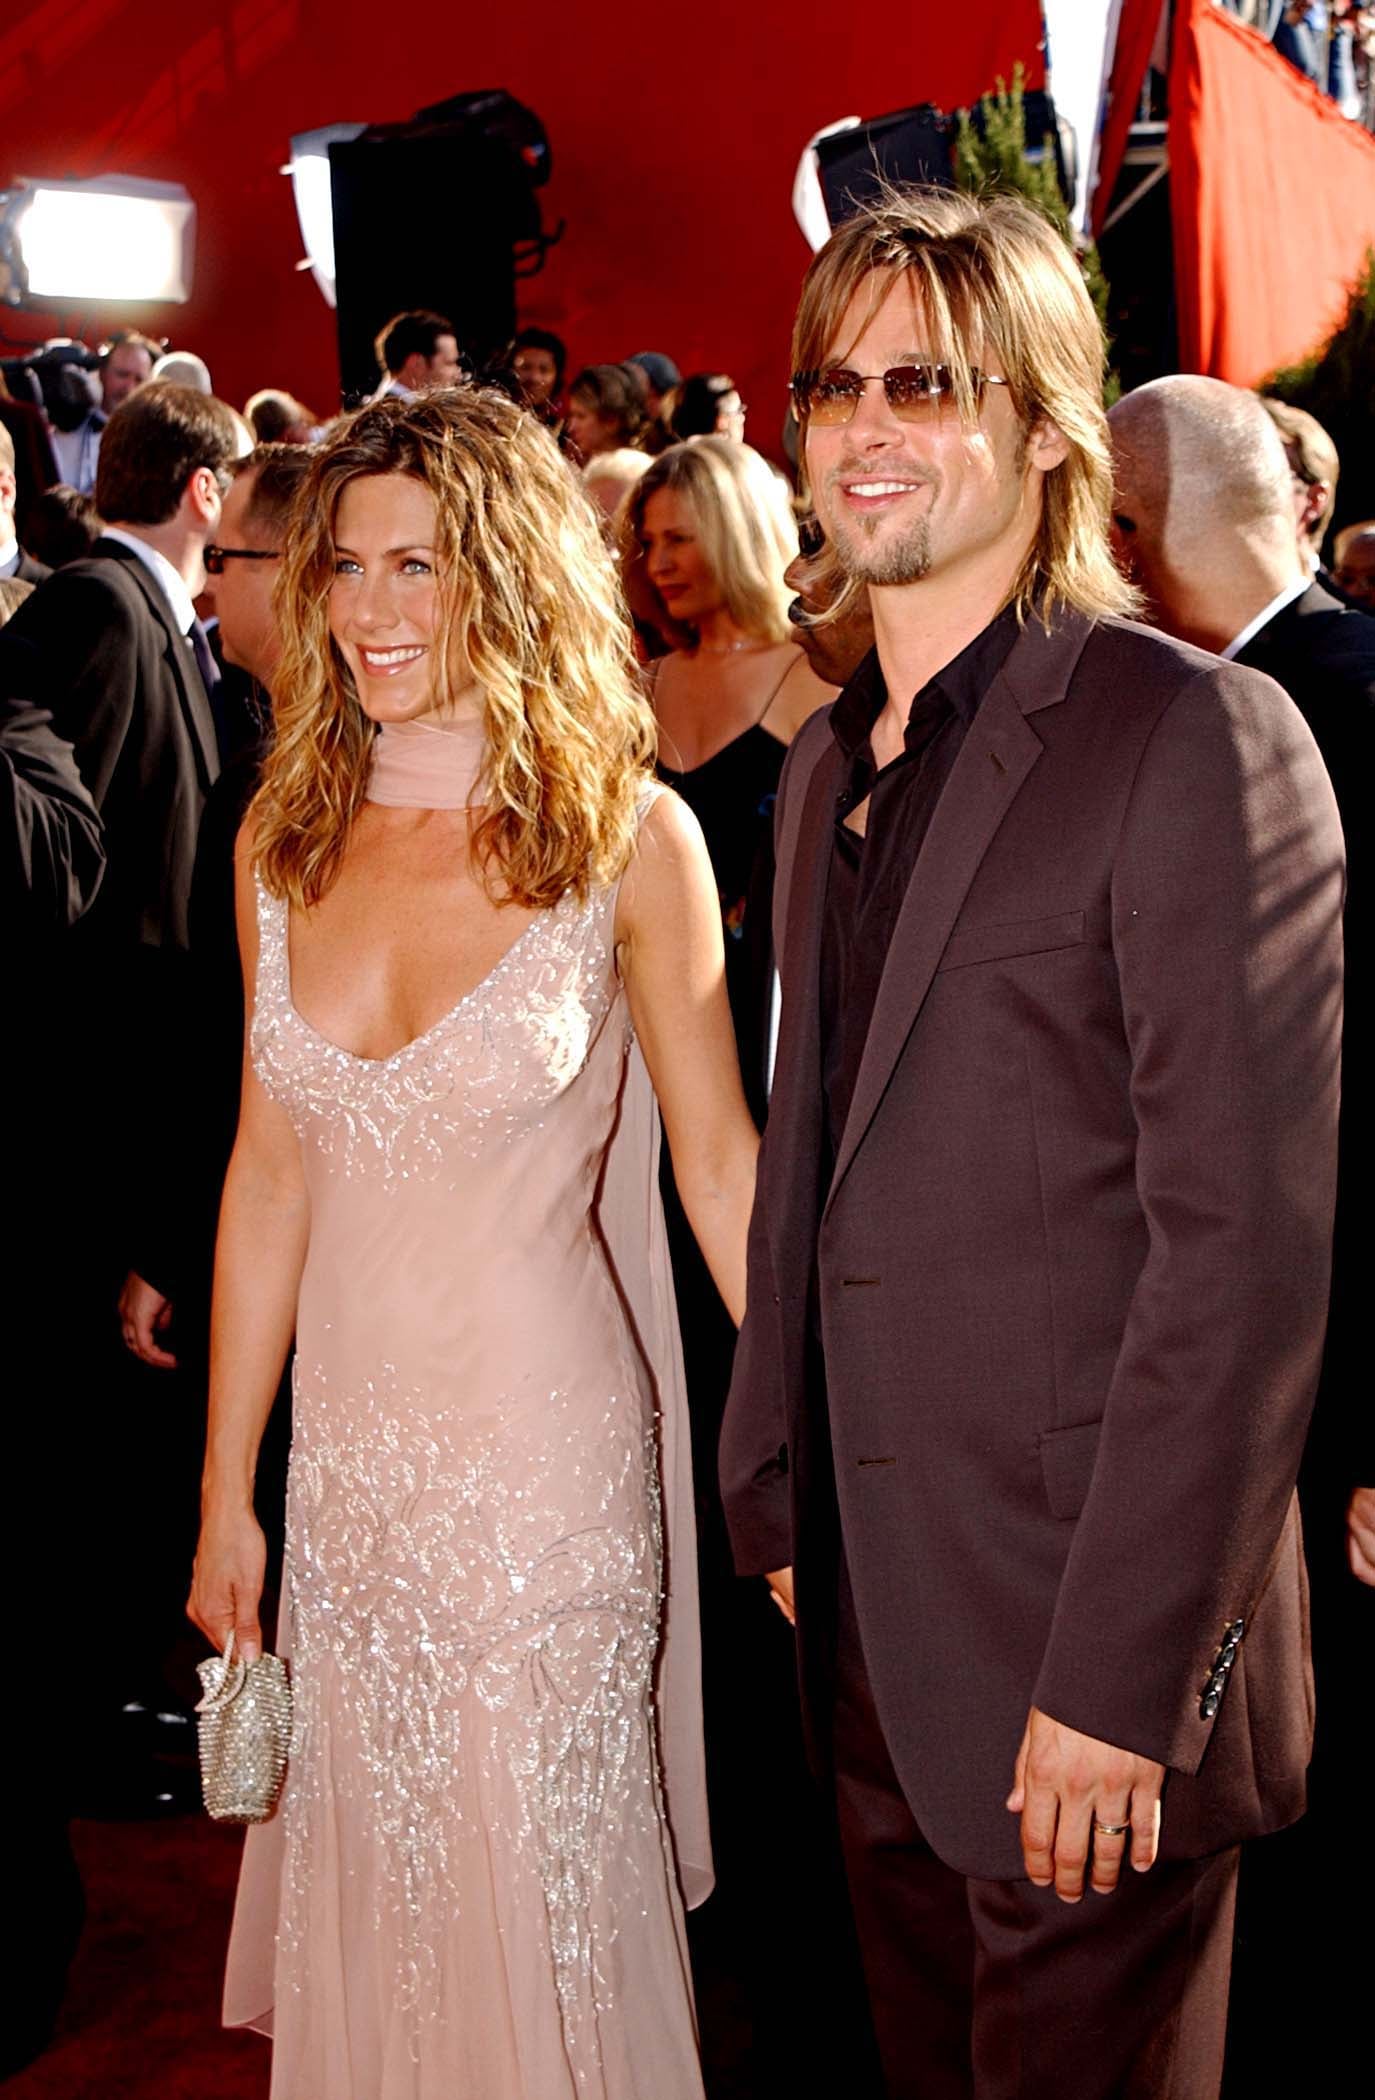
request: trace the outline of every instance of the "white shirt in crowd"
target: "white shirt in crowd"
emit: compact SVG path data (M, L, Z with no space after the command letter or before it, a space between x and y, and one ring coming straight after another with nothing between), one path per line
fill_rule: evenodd
M177 628L184 636L190 633L195 619L194 603L183 579L178 571L162 553L135 535L117 527L105 526L101 535L103 539L114 540L134 553L155 577L169 602Z
M1312 578L1306 575L1298 581L1288 586L1259 611L1227 647L1219 652L1223 660L1233 660L1257 633L1275 617L1309 588Z
M100 444L106 418L93 410L74 430L67 432L50 429L49 433L60 482L87 495L94 493Z

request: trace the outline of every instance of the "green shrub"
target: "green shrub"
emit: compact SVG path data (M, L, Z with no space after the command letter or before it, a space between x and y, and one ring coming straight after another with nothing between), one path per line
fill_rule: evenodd
M1375 249L1368 248L1362 270L1351 290L1345 314L1325 343L1300 362L1273 373L1259 389L1311 414L1324 426L1336 445L1341 465L1333 529L1375 516L1375 334Z

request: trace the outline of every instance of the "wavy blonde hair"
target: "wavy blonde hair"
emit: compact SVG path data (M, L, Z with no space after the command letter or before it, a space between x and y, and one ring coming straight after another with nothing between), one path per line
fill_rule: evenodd
M473 830L473 862L495 900L541 909L617 876L629 858L635 835L637 797L654 752L654 725L635 673L631 631L592 507L539 421L497 393L459 388L370 404L342 421L319 450L295 503L275 595L284 645L273 689L275 737L252 810L256 864L267 888L303 909L319 901L337 875L368 782L375 726L359 705L352 676L330 632L329 609L335 565L334 522L342 490L356 478L399 473L421 482L434 497L440 645L436 653L441 707L470 679L480 686L488 753L484 775L487 813Z
M885 189L876 202L845 221L816 255L804 280L792 344L793 372L819 371L844 360L848 347L832 348L851 300L872 277L872 312L902 276L910 277L930 339L917 347L951 371L955 405L967 428L977 424L979 407L973 371L993 356L1024 434L1048 419L1068 441L1068 455L1044 476L1041 526L1015 585L1014 598L1023 616L1034 611L1046 623L1058 605L1096 617L1136 613L1140 598L1114 565L1108 535L1112 498L1111 450L1103 401L1105 340L1073 255L1057 231L1032 206L1008 194L981 198L950 190L917 186ZM845 577L833 549L828 548L829 580L836 600L833 618L864 584Z
M624 509L621 530L621 559L626 595L635 617L654 627L675 649L695 647L695 631L671 618L645 572L643 536L646 507L656 490L668 490L680 496L692 514L705 561L731 617L751 639L775 643L793 639L786 612L792 595L782 577L797 553L796 528L787 491L760 454L750 447L721 436L707 436L673 446L658 456L637 483Z

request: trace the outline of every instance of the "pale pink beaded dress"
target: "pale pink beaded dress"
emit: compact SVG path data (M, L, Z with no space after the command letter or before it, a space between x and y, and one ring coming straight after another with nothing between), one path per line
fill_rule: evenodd
M538 915L487 977L421 1036L388 1060L363 1060L326 1041L292 1005L286 905L259 892L260 958L250 1037L256 1073L293 1119L306 1164L312 1224L299 1304L282 1651L290 1655L297 1712L286 1789L277 1817L248 1835L226 1983L225 2019L273 2034L273 2100L690 2100L701 2094L682 1910L711 1887L700 1752L694 1543L682 1373L656 1177L657 1117L613 959L614 888ZM370 794L376 801L456 808L470 797L477 749L471 737L414 724L381 732Z

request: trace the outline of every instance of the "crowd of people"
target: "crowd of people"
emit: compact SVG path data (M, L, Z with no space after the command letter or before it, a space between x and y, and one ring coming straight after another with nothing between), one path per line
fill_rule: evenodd
M1375 130L1375 9L1360 0L1215 0L1220 5L1268 39L1292 67L1333 100L1344 115Z
M1340 461L1312 417L1216 380L1171 375L1102 410L1103 338L1068 249L1029 206L913 189L854 214L813 261L794 330L791 458L752 449L738 387L656 351L573 370L559 336L535 325L474 371L454 320L417 309L380 331L375 396L332 419L272 386L231 408L202 361L118 332L82 409L0 398L0 807L17 1020L7 1035L25 1225L8 1276L11 1333L34 1400L16 1428L20 1555L39 1603L28 1665L52 1754L7 1737L26 1932L5 2068L42 2049L80 1922L67 1819L195 1806L180 1612L216 1647L289 1656L296 1710L283 1805L248 1834L224 2016L273 2035L273 2093L295 2100L701 2096L746 2033L751 2089L967 2100L1206 2100L1220 2090L1235 1917L1238 2004L1261 2006L1294 1955L1290 1906L1303 1903L1328 2045L1355 2037L1357 1950L1322 1920L1370 1756L1375 1457L1358 1358L1356 1209L1369 1155L1366 812L1375 688L1375 518L1331 533ZM1258 2035L1234 2017L1228 2068L1242 2094Z

